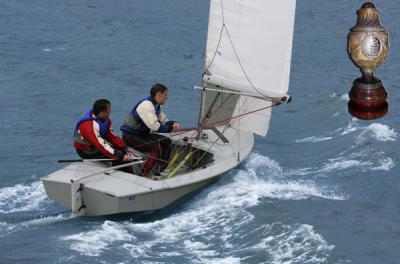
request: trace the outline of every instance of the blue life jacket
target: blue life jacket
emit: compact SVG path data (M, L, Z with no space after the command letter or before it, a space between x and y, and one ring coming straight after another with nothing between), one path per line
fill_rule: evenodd
M109 118L108 118L103 121L102 121L92 114L92 109L90 109L85 112L85 113L78 121L75 127L74 136L75 137L78 131L79 127L80 124L85 121L90 120L94 120L99 124L100 130L100 135L103 139L106 135L108 130L109 124Z
M140 116L137 111L137 107L143 102L145 101L149 101L153 104L157 118L158 118L161 112L161 108L159 104L157 104L157 103L153 97L149 96L140 100L136 103L132 109L129 114L134 118L136 122L139 126L139 128L137 129L132 128L126 125L125 124L121 126L121 131L131 134L133 133L148 134L150 133L150 130L144 122ZM156 131L162 133L167 133L171 132L172 128L172 126L169 121L168 124L160 124L160 128Z

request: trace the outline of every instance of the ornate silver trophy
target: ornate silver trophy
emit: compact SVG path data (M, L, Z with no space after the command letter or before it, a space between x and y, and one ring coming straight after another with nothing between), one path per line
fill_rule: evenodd
M377 68L384 62L388 55L389 46L388 39L388 34L385 28L381 24L379 18L380 13L373 3L369 2L363 4L361 8L357 11L358 17L356 26L352 27L348 36L348 52L351 59L357 67L361 68L362 76L354 81L353 86L349 94L350 100L348 103L348 109L349 113L358 118L368 120L382 117L388 112L387 93L381 81L373 75L373 71Z

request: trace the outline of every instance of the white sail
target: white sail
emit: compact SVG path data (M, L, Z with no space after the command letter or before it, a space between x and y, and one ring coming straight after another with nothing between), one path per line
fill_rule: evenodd
M259 96L282 97L287 95L289 81L296 0L211 0L206 51L206 73L203 80L207 83Z
M214 90L233 90L250 96L240 95L229 101L223 106L219 103L211 109L218 108L218 115L209 117L209 123L216 123L220 120L228 119L232 127L264 136L267 134L271 113L271 102L254 97L266 97L281 98L287 96L289 81L296 0L211 0L206 50L205 67L203 78L203 86L214 88L213 92L204 92L203 98L202 117L207 114L212 101L216 94Z
M243 131L251 132L262 136L266 136L269 126L271 115L271 108L272 102L247 96L239 96L239 98L232 116L230 123L233 128L239 129ZM245 114L250 113L252 114Z

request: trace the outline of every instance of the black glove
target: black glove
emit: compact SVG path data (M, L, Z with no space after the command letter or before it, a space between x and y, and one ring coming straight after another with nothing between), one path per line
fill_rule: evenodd
M118 159L122 160L127 153L125 152L127 151L115 150L114 153L114 155L118 157Z
M173 128L173 124L177 122L175 121L170 120L165 123L165 124L168 128L169 132L171 132Z

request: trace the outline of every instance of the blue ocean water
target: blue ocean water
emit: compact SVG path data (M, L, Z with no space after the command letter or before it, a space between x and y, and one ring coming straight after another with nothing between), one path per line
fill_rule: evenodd
M290 92L294 99L291 104L274 109L269 134L266 138L257 137L254 150L243 164L225 175L217 182L166 209L148 214L86 218L75 217L68 211L48 199L39 179L62 166L56 160L76 157L70 142L73 127L78 116L98 98L110 98L113 106L112 121L116 129L136 99L145 95L152 83L161 82L170 87L170 98L166 107L168 115L188 127L197 124L200 93L191 88L200 83L207 26L208 1L190 0L125 0L107 1L49 0L29 1L1 0L0 5L0 111L1 115L0 138L0 263L399 263L400 248L399 147L399 48L400 3L393 0L374 1L382 12L382 22L390 31L391 52L387 61L375 74L383 80L389 94L390 111L385 118L368 122L353 119L346 111L347 94L353 82L360 74L345 52L348 29L355 24L357 10L363 1L347 1L299 0L297 5Z

